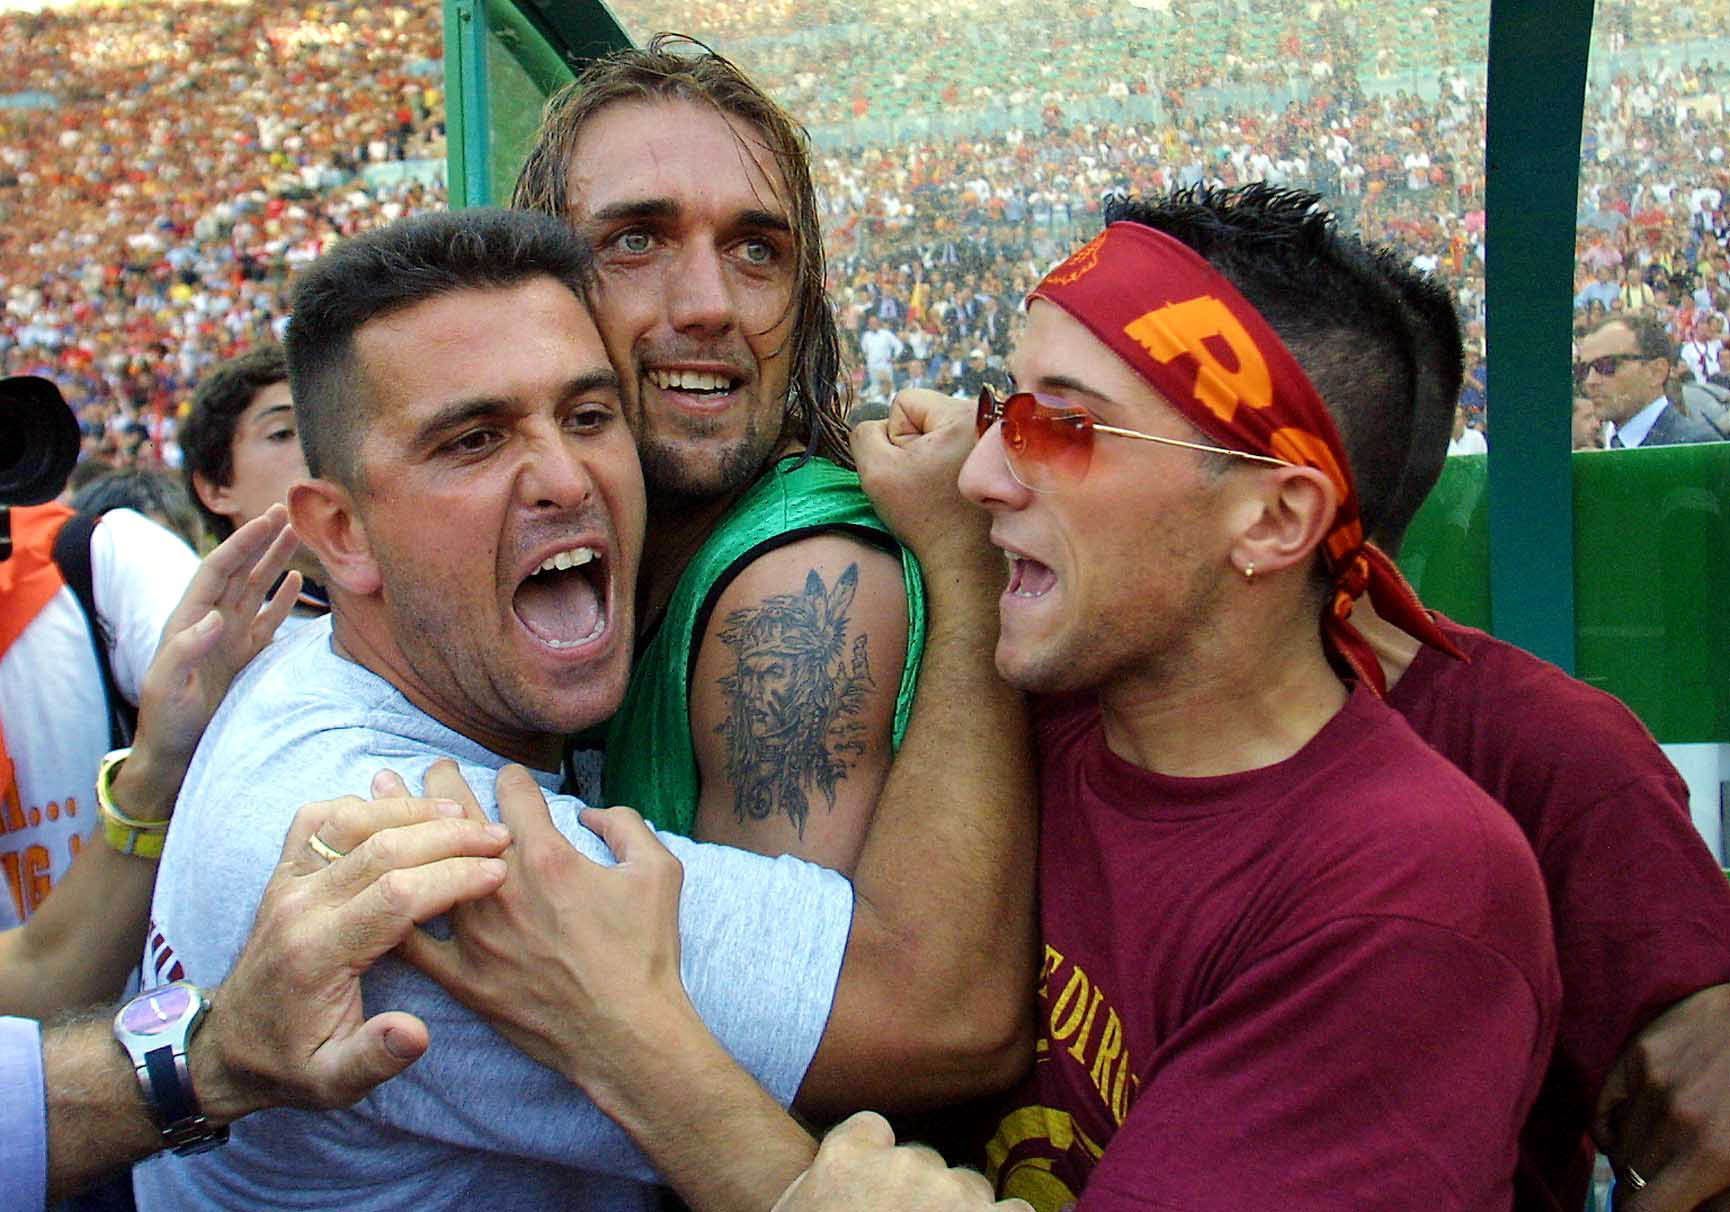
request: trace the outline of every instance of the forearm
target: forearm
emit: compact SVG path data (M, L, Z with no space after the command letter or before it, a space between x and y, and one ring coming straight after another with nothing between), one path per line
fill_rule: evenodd
M898 1109L951 1101L1003 1085L1024 1063L1030 1032L1035 949L1034 880L1037 793L1024 703L997 675L994 663L996 600L1003 578L1000 558L984 542L926 566L929 625L918 695L901 750L890 771L855 875L855 920L831 1024L798 1099L802 1108L825 1116L863 1107Z
M110 1172L156 1152L162 1139L146 1108L131 1062L115 1041L106 1018L77 1022L46 1030L43 1039L44 1075L47 1095L48 1175L50 1202L74 1192Z
M154 860L119 854L104 842L98 825L65 878L26 924L0 936L0 1013L43 1019L73 1008L108 1002L118 995L140 957L158 865ZM147 754L137 754L121 767L114 784L114 799L130 815L142 820L165 819L171 811L183 769L177 766L160 775Z
M131 1060L115 1039L110 1018L104 1013L51 1026L43 1032L43 1073L46 1091L49 1203L115 1171L163 1148L162 1133L149 1111ZM201 1113L214 1126L223 1127L269 1103L240 1088L231 1055L257 1045L256 1039L244 1036L238 1045L227 1041L223 1011L218 1007L189 1046L190 1075ZM212 999L220 1003L221 990Z
M687 1003L669 1014L664 1024L635 1019L640 1038L633 1044L608 1049L611 1055L632 1057L630 1071L618 1080L590 1083L589 1095L638 1143L661 1177L696 1212L764 1212L812 1161L816 1143L716 1041Z

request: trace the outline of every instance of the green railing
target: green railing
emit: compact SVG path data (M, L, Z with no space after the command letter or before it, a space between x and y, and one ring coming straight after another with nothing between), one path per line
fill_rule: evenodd
M1724 742L1730 735L1730 610L1730 442L1700 445L1579 453L1572 456L1572 568L1577 676L1620 697L1666 743ZM1495 631L1501 604L1491 593L1491 528L1489 471L1504 454L1449 458L1445 474L1410 527L1400 563L1426 603L1464 623ZM1555 562L1535 554L1534 583L1547 584Z
M444 0L449 179L453 207L504 203L534 133L544 99L570 80L580 63L631 42L617 21L600 0Z

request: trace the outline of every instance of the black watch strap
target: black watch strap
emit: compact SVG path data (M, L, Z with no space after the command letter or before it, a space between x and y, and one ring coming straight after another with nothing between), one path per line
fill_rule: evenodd
M228 1127L212 1128L199 1109L184 1054L178 1060L170 1043L144 1053L144 1070L141 1075L149 1085L151 1105L162 1131L166 1146L179 1154L188 1155L204 1151L225 1143L228 1138Z
M138 994L116 1011L113 1027L115 1038L131 1060L143 1099L161 1131L164 1146L182 1154L198 1152L223 1143L228 1138L227 1128L214 1126L201 1109L193 1083L189 1054L192 1041L212 1006L208 995L189 981L178 980Z
M147 1080L150 1086L153 1110L166 1132L174 1125L191 1118L200 1118L187 1081L182 1081L171 1044L164 1044L145 1053L144 1060Z

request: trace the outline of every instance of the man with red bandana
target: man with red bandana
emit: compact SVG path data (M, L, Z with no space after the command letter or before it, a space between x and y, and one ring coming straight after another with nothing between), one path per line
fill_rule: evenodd
M1349 616L1366 590L1383 616L1423 642L1451 651L1390 564L1363 536L1398 485L1416 387L1404 302L1365 248L1339 236L1309 196L1255 187L1119 206L1108 229L1036 287L1012 370L1027 393L979 412L983 435L961 472L961 491L993 515L992 540L1010 560L996 663L1010 683L1045 695L1036 726L1042 764L1040 1049L1026 1099L1001 1121L988 1156L1000 1190L1044 1208L1184 1207L1507 1207L1512 1201L1517 1139L1550 1051L1559 991L1543 889L1528 848L1504 812L1414 735L1381 698L1381 670Z
M1470 659L1464 662L1380 620L1368 601L1359 601L1351 621L1371 643L1389 689L1387 700L1427 742L1501 803L1532 844L1548 887L1564 994L1554 1050L1520 1140L1514 1207L1558 1211L1582 1206L1592 1170L1592 1137L1611 1155L1622 1181L1619 1206L1629 1209L1692 1208L1730 1182L1722 1151L1730 1068L1723 1027L1730 1001L1730 890L1689 820L1685 786L1641 724L1621 704L1512 646L1439 617L1436 624ZM1384 257L1380 264L1406 301L1417 378L1411 394L1388 392L1383 398L1409 420L1410 449L1396 489L1381 488L1373 538L1392 552L1441 470L1462 374L1460 329L1449 299ZM907 479L893 465L921 459L929 465L914 483L929 493L941 461L924 450L954 418L913 417L906 399L888 441L861 451L861 465L878 506L899 526L903 508L881 485ZM902 482L895 491L904 502L918 497Z

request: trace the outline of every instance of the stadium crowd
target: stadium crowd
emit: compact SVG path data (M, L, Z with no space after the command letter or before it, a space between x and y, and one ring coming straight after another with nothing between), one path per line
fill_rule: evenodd
M932 30L927 5L885 3L863 22L841 5L732 7L702 3L650 5L635 15L639 28L692 28L748 66L811 125L825 151L815 164L840 302L859 338L872 311L895 338L871 337L878 367L860 350L858 382L869 397L893 383L959 383L975 347L999 357L1026 285L1096 226L1103 196L1193 183L1267 180L1316 190L1369 240L1403 249L1416 265L1449 281L1468 329L1467 421L1480 432L1487 427L1488 352L1483 310L1483 182L1485 5L1452 1L1381 5L1197 0L1053 10L1048 4L960 0ZM1612 66L1607 85L1589 90L1582 179L1579 293L1601 276L1638 278L1641 288L1592 310L1597 291L1575 297L1580 331L1618 311L1656 308L1681 354L1729 310L1723 91L1730 82L1730 5L1665 6L1628 1L1600 6L1595 52ZM1699 56L1651 65L1624 52L1717 36ZM818 70L817 42L845 53L845 77ZM1703 381L1697 362L1678 355L1677 375ZM893 381L882 376L882 350L899 358Z
M0 116L0 360L6 373L44 373L59 382L87 430L90 449L118 463L174 461L175 416L208 365L281 335L288 275L343 236L402 214L444 205L441 33L436 7L338 2L283 5L143 4L8 15L0 23L0 58L10 94Z
M861 36L841 8L770 7L756 25L699 6L656 18L733 30L739 60L818 124L814 172L796 124L733 63L673 38L601 58L545 107L508 208L445 209L438 35L429 13L338 2L298 7L153 3L7 21L18 90L2 99L0 406L53 460L15 459L0 480L0 1203L39 1204L116 1177L122 1207L467 1207L477 1195L540 1207L1006 1210L1386 1206L1581 1208L1601 1149L1630 1210L1693 1206L1730 1189L1730 887L1689 817L1689 788L1639 720L1607 694L1422 605L1392 559L1449 454L1484 450L1483 99L1464 5L1397 8L1435 33L1425 51L1385 12L1318 0L1285 17L1252 0L1047 13L957 0L954 46L992 60L1045 36L1040 86L950 85ZM1715 439L1707 421L1659 419L1672 372L1721 379L1726 242L1719 69L1690 43L1690 67L1621 63L1593 117L1580 217L1582 430L1615 445ZM936 1116L968 1171L896 1139L868 1108ZM807 44L859 51L859 74L837 89L795 75ZM1206 25L1224 48L1139 74L1127 65ZM1323 202L1389 257L1316 220ZM845 376L887 416L849 416ZM882 20L911 35L921 14L891 0ZM1602 38L1638 32L1630 4Z
M821 149L813 166L856 383L869 398L898 383L962 384L975 348L996 368L1027 286L1096 225L1103 197L1192 183L1264 180L1317 190L1368 239L1393 245L1449 283L1469 332L1468 421L1486 428L1487 341L1483 323L1484 5L1459 0L1367 6L1332 0L1295 7L1260 0L1172 1L1063 10L1024 1L953 0L934 31L925 5L885 3L862 22L847 5L785 2L765 5L643 4L624 10L633 30L691 29L740 61L813 130ZM50 372L80 411L93 450L114 464L177 462L173 427L202 368L280 334L287 277L343 234L444 204L440 35L434 10L347 2L283 7L147 3L78 14L13 15L0 24L0 53L21 104L0 110L1 354L5 370ZM1702 58L1620 64L1587 101L1576 312L1581 330L1617 310L1655 308L1672 331L1681 374L1704 380L1700 360L1679 355L1730 309L1722 122L1726 43ZM1675 10L1629 0L1603 8L1596 38L1601 60L1726 28L1722 2ZM998 70L1030 45L1043 48L1023 74ZM846 74L816 70L824 55L847 58ZM887 336L864 338L873 312Z

